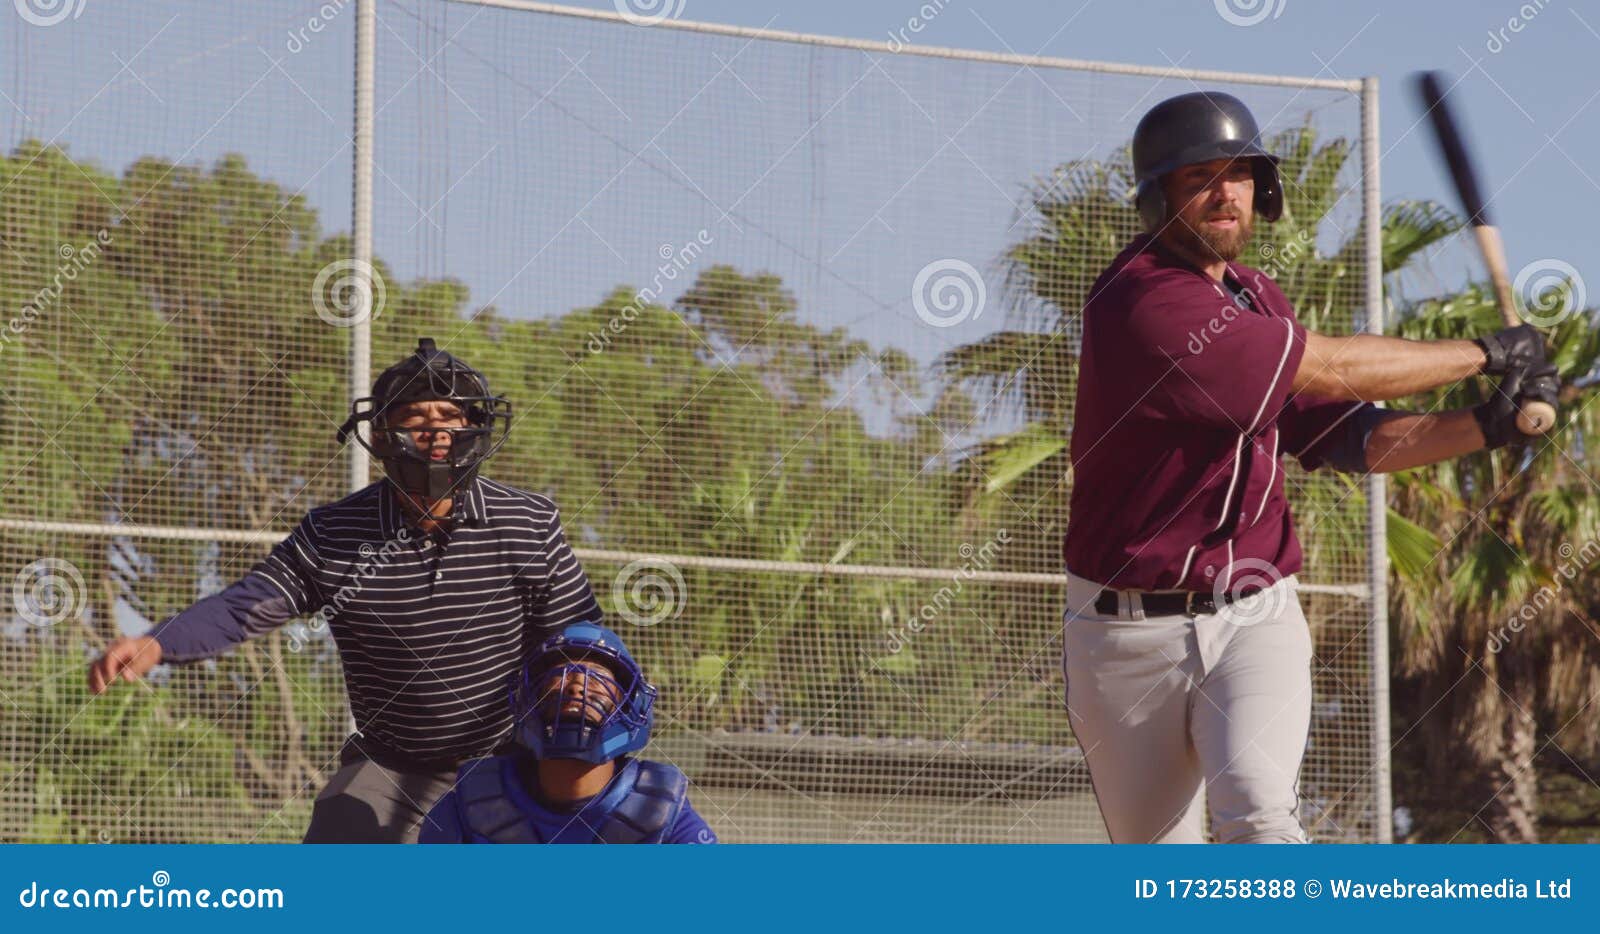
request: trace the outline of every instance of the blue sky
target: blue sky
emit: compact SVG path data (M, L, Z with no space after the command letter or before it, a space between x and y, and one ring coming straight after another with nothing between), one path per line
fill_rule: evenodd
M1600 67L1600 7L1552 0L1519 3L1490 0L1433 0L1402 3L1361 0L1236 0L1235 8L1274 5L1277 15L1245 28L1228 24L1209 0L1030 0L1023 2L948 3L915 37L922 44L1143 64L1342 78L1379 77L1381 89L1382 186L1386 197L1451 198L1421 127L1412 128L1420 115L1406 84L1407 75L1424 68L1444 68L1462 79L1458 89L1495 211L1506 233L1512 267L1546 256L1563 257L1586 273L1598 242L1589 219L1600 203ZM683 0L683 18L886 40L925 4L833 0ZM582 0L570 5L613 10L611 0Z
M1065 159L1103 155L1124 140L1145 105L1193 86L987 66L725 39L432 2L380 2L377 250L402 279L451 274L469 283L474 305L491 303L510 316L546 316L596 301L613 286L654 287L670 301L699 266L716 260L783 275L810 320L906 348L922 361L1001 325L999 312L932 329L914 315L910 288L919 271L944 258L970 263L997 292L995 257L1026 228L1017 223L1024 185ZM1458 89L1513 268L1554 258L1588 273L1595 241L1587 220L1600 198L1590 156L1600 145L1600 14L1570 4L1313 2L1309 0L1232 0L1236 7L1274 12L1253 26L1231 23L1212 0L914 3L895 0L631 0L694 20L889 41L1144 64L1381 81L1383 197L1450 199L1405 80L1416 68L1443 67L1462 77ZM173 0L110 5L80 0L78 17L52 26L19 25L8 9L0 42L12 65L0 70L0 140L51 139L115 172L144 153L205 164L230 151L319 208L326 233L350 228L349 133L353 7L289 1L225 5ZM1353 100L1267 88L1234 88L1274 130L1312 116L1331 135L1356 132ZM1471 252L1457 247L1433 260L1421 284L1453 285L1477 270ZM712 243L685 271L662 278L659 256L698 238ZM614 11L614 0L589 0L571 5ZM1350 203L1335 226L1354 225Z

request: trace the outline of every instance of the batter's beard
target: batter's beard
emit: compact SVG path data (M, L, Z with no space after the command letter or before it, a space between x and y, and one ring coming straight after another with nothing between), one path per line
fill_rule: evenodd
M1231 231L1215 231L1204 228L1194 229L1181 217L1174 217L1167 228L1170 240L1185 256L1204 265L1215 261L1234 262L1242 253L1245 245L1253 235L1253 218L1242 214L1237 216L1237 227Z

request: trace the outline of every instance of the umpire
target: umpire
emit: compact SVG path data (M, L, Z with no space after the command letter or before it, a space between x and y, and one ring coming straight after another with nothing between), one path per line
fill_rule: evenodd
M1074 476L1064 554L1069 577L1063 656L1069 720L1085 756L1105 823L1113 842L1198 842L1204 838L1203 811L1209 802L1213 838L1221 842L1304 842L1296 786L1310 723L1312 643L1296 592L1303 557L1285 496L1280 458L1288 453L1304 467L1362 473L1401 470L1525 440L1515 426L1519 400L1533 397L1555 405L1559 385L1538 332L1524 325L1475 340L1412 341L1371 334L1335 338L1305 330L1271 276L1236 263L1257 218L1275 222L1284 209L1283 182L1245 104L1227 94L1201 91L1162 101L1141 118L1132 143L1138 208L1147 232L1134 238L1095 282L1082 312L1082 346L1070 452ZM1485 403L1470 409L1420 414L1372 406L1483 374L1501 377Z
M352 434L383 463L386 477L336 502L312 508L293 532L243 578L137 637L118 639L88 669L90 689L101 694L115 679L136 680L161 661L184 663L207 658L301 616L327 623L338 648L356 731L341 749L340 768L317 798L304 842L414 842L428 809L451 787L460 762L494 753L509 739L508 689L533 648L571 623L600 621L600 609L562 530L556 506L550 499L479 477L479 468L502 444L510 427L510 404L491 393L485 377L424 337L415 352L378 376L371 396L356 401L337 438L342 442ZM354 431L361 421L371 422L371 444Z

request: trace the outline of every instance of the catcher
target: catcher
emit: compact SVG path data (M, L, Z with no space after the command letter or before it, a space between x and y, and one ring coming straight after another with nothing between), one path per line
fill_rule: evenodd
M648 744L656 692L615 632L594 624L579 623L544 642L530 658L512 692L513 744L511 752L474 760L462 765L454 787L431 809L419 839L424 843L717 843L717 836L687 801L688 779L674 766L627 756Z

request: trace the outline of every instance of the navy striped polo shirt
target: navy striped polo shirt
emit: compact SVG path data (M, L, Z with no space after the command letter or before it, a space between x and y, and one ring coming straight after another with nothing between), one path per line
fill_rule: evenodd
M602 620L591 586L563 534L556 505L547 497L478 477L454 500L450 524L430 534L419 530L404 512L387 477L338 501L311 509L295 529L240 581L156 626L151 633L161 645L164 661L183 662L214 656L230 646L298 617L326 623L339 651L352 714L361 736L399 753L421 759L458 759L489 754L510 731L508 689L522 662L541 641L570 623Z

